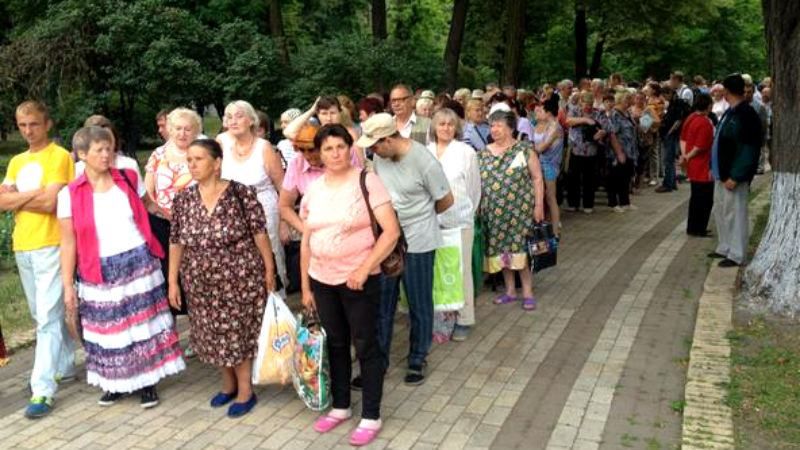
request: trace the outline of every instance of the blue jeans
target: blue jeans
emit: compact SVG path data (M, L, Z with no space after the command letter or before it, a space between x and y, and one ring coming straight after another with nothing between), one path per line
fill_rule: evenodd
M393 277L381 276L381 301L378 320L378 342L382 352L385 368L389 368L391 342L393 331L393 324L399 296L399 288L401 280L404 286L409 305L410 330L408 362L408 366L420 366L424 363L432 343L433 325L433 300L432 296L433 282L433 271L435 251L421 253L406 253L405 268L402 277Z
M675 163L677 155L679 136L670 135L663 139L662 161L664 168L664 176L662 184L663 187L673 190L677 190Z
M63 299L63 290L60 267L59 248L53 246L30 251L15 252L15 257L23 289L26 296L31 314L36 323L36 343L34 364L31 376L31 388L34 396L53 397L57 389L56 375L72 375L74 371L74 357L75 347L64 323L65 306Z

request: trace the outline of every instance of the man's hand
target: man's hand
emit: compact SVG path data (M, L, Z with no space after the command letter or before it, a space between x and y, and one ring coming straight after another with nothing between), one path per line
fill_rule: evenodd
M724 182L724 184L725 188L731 191L735 189L737 186L737 182L734 180L730 178Z

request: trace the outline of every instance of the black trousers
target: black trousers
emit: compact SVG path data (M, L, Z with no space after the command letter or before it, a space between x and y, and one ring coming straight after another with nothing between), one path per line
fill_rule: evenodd
M609 163L608 168L608 181L607 185L608 203L609 207L626 206L630 204L630 187L631 177L633 173L633 164L629 159L623 164L617 163L615 164Z
M166 258L160 259L161 266L161 270L165 280L165 285L168 293L169 285L168 269L169 265L169 238L171 227L171 223L165 219L148 213L151 230L156 238L159 242L164 250ZM182 303L180 309L176 309L170 306L173 315L184 315L188 313L187 303L187 299L181 283L178 283Z
M705 235L707 232L707 228L713 205L714 182L691 182L691 194L689 204L687 226L687 233L691 235Z
M311 279L311 285L318 313L322 324L327 334L333 404L333 408L342 409L350 408L351 396L350 382L352 374L352 364L350 348L352 342L359 360L363 385L362 396L362 419L379 420L384 377L382 353L378 344L376 324L378 319L381 292L380 275L373 275L368 278L362 291L351 290L345 284L337 285L330 285Z
M570 157L570 162L568 174L568 185L567 202L569 207L577 208L581 206L581 198L583 208L588 209L594 208L595 196L596 156L577 156L573 154Z

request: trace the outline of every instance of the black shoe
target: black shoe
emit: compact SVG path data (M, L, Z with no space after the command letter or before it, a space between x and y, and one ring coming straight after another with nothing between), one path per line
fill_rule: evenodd
M659 193L667 193L672 191L673 189L666 187L662 185L662 186L657 187L654 191L654 192Z
M404 378L404 383L407 385L415 386L423 384L425 380L424 365L410 365Z
M148 409L157 406L159 403L159 398L155 386L151 386L141 389L141 408Z
M362 391L363 387L363 380L361 375L358 375L351 380L351 389L355 391Z
M719 253L715 252L712 252L706 255L710 258L721 259L726 259L726 255L723 255Z
M103 406L111 406L119 400L124 397L125 394L121 393L104 392L100 399L98 401L98 405Z
M725 258L727 259L724 259L718 263L718 267L726 268L739 266L740 264L732 260Z
M687 230L687 235L694 237L701 238L710 238L714 236L709 232L707 231L701 232L688 232Z

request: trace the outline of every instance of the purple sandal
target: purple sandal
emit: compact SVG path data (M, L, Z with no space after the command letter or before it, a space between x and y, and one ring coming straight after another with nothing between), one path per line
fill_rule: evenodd
M514 297L510 296L506 294L502 294L494 299L493 303L496 305L501 305L515 302L517 299Z
M522 308L527 311L532 311L536 309L537 305L537 303L535 297L525 297L527 298L523 298L522 304Z

